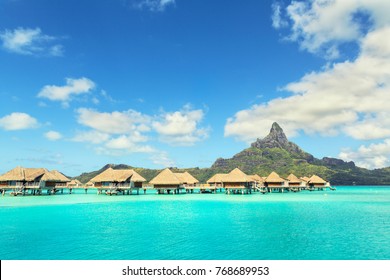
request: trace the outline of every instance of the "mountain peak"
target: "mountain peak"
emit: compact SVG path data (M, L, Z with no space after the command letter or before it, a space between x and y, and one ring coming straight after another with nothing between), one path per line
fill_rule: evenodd
M274 131L279 131L283 132L283 130L277 122L274 122L272 125L270 132L271 133Z
M278 123L274 122L271 127L270 132L263 140L263 141L270 142L274 142L278 143L277 147L280 147L286 145L288 142L288 140L283 130L279 125Z
M279 125L278 123L274 122L272 126L268 135L263 139L259 139L251 145L252 147L261 148L286 148L286 147L289 143L289 142L283 130Z
M283 130L278 123L274 122L272 126L268 135L263 139L258 139L253 144L252 142L251 147L260 149L271 148L279 148L295 154L310 161L314 160L313 156L305 152L297 145L289 141L286 136Z

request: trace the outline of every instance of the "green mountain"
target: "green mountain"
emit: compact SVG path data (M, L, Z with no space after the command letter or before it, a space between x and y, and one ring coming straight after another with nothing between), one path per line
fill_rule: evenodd
M270 172L275 171L283 177L287 177L291 172L298 176L309 176L315 174L329 181L334 185L390 185L390 167L386 168L371 170L358 167L352 162L346 162L340 159L326 157L319 159L304 151L296 144L288 140L281 127L275 122L271 128L270 133L263 139L258 139L248 148L240 152L228 159L218 158L210 168L189 168L185 169L171 168L175 172L181 172L188 171L201 182L206 182L214 173L227 173L237 167L248 174L257 174L261 176L267 176ZM76 178L82 182L86 182L101 172L110 167L116 169L133 168L145 178L149 181L162 170L138 168L122 164L117 165L109 164L97 171L82 174Z

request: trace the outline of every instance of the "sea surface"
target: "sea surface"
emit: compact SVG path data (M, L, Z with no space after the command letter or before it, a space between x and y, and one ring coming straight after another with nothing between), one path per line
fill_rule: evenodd
M36 196L0 197L0 259L7 260L143 260L258 260L373 260L390 259L390 187L353 187L337 187L337 191L307 191L296 193L273 193L264 195L257 193L251 195L201 194L158 195L151 191L144 195L116 196L97 195L95 191L91 190L85 195L82 190L74 194Z

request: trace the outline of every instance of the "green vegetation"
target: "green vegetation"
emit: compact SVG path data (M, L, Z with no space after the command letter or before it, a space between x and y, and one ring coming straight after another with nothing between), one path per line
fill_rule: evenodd
M281 177L287 177L290 173L294 173L297 177L308 176L315 174L336 185L390 185L390 167L374 170L370 170L358 167L352 162L346 162L340 159L330 158L316 159L310 154L302 150L295 144L288 141L283 131L278 124L274 123L268 136L263 139L259 139L251 145L251 147L240 152L229 159L218 158L210 168L190 168L184 169L172 168L172 172L181 172L188 171L201 182L206 182L210 177L216 173L227 173L237 167L247 174L257 174L263 177L275 170ZM148 181L157 175L161 170L137 168L122 164L116 165L110 164L97 171L82 174L76 178L85 183L95 176L109 167L116 169L120 169L133 168Z

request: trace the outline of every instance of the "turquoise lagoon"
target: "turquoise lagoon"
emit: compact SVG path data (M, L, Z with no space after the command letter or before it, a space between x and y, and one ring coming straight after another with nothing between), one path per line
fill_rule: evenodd
M337 187L337 191L320 191L293 193L275 193L263 195L259 193L248 195L202 194L159 195L152 193L128 196L114 196L98 195L94 192L50 196L0 197L0 259L65 260L81 259L90 260L145 260L149 259L164 260L178 259L183 260L251 260L264 259L287 260L371 260L390 259L390 187Z

